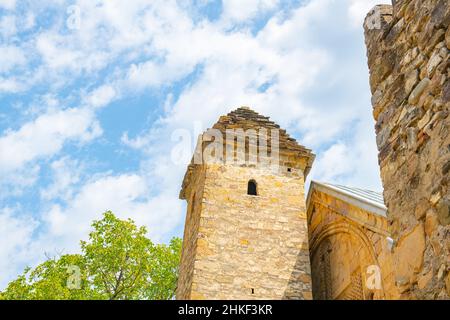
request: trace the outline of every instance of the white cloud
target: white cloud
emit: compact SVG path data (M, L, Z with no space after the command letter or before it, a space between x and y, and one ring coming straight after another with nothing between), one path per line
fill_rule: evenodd
M64 38L52 33L46 33L40 35L36 42L36 49L41 55L45 63L52 69L64 68L68 68L79 69L82 57L80 53L76 51L69 49L70 48Z
M382 191L381 181L378 166L378 154L375 141L373 134L368 128L373 128L373 122L369 119L352 124L351 134L344 140L335 142L324 151L319 153L308 178L324 182L337 183L344 185L358 187L375 191Z
M146 225L153 241L159 241L168 235L172 229L180 223L181 202L173 202L173 195L163 192L154 197L150 196L151 181L149 181L142 176L135 174L124 174L116 176L107 175L90 180L68 201L66 206L54 205L44 216L44 220L49 228L47 236L59 238L63 247L67 250L76 249L79 240L85 238L88 234L92 220L100 218L102 213L111 209L118 217L124 219L131 218L139 225Z
M83 169L85 169L83 165L78 161L66 156L52 162L50 166L52 170L52 184L47 187L40 192L43 199L48 201L56 198L64 200L70 199L74 191L73 186L80 181Z
M274 18L255 37L245 32L225 33L219 29L205 25L191 33L181 33L182 41L167 41L164 48L169 55L184 47L184 42L194 44L195 52L199 51L191 64L202 63L202 72L196 81L182 92L181 96L174 103L163 122L174 129L199 119L208 124L232 108L241 105L249 105L261 112L275 117L284 126L299 128L305 132L305 143L316 144L336 136L350 118L346 118L353 112L330 108L332 106L319 106L309 105L302 101L304 96L312 87L329 86L334 80L329 73L343 77L347 71L344 66L340 69L334 63L333 51L329 50L314 36L316 31L314 26L321 23L328 23L332 20L346 21L345 17L341 19L334 17L334 9L342 4L330 1L318 0L296 10L287 21ZM257 91L259 87L265 83L269 84L269 88L264 92ZM179 39L176 35L169 34L168 39ZM325 83L318 83L326 76ZM347 61L353 59L350 54ZM327 125L327 120L334 125ZM202 36L196 37L197 32Z
M16 2L16 0L0 0L0 7L2 7L2 8L10 10L15 8Z
M1 208L0 211L0 288L3 288L11 278L15 277L32 259L27 249L32 240L32 235L37 226L37 222L31 216L21 213L21 215L14 214L14 210L10 208Z
M33 164L8 172L4 172L0 174L0 200L4 200L11 196L19 196L23 195L24 190L34 185L37 181L39 177L41 168L38 164Z
M23 23L22 26L24 30L28 30L32 28L36 25L36 17L34 13L30 11L31 12L27 12L22 23Z
M69 109L43 114L33 121L28 122L16 131L7 131L0 138L0 174L18 169L25 165L26 163L39 158L51 156L61 150L64 143L68 140L73 140L82 142L86 142L93 139L101 134L101 130L91 111L85 108Z
M128 132L126 132L122 134L121 138L121 142L125 145L131 148L138 150L148 146L149 142L149 136L139 136L134 139L130 139L128 135Z
M117 99L118 95L118 94L115 88L110 85L103 85L95 89L89 94L87 99L86 104L94 108L99 108L107 105L115 99Z
M342 175L347 174L351 172L353 163L351 159L354 154L351 149L342 143L338 143L333 145L325 151L321 153L315 165L318 171L318 175L322 181L334 181Z
M244 1L238 0L228 0L222 2L223 9L223 13L221 18L225 21L229 23L236 22L244 22L251 19L255 18L259 14L261 14L269 10L276 8L279 3L279 0L248 0Z
M3 37L7 39L15 35L17 31L16 23L16 19L15 16L11 15L5 15L2 17L0 17L0 33Z
M8 78L0 77L0 93L4 92L9 93L16 93L21 91L22 89L23 91L23 87L22 83L19 82L18 79L12 78Z
M2 72L6 72L10 71L13 67L24 65L26 62L25 56L23 50L17 47L13 46L0 46L0 61L3 61L0 65L0 73Z

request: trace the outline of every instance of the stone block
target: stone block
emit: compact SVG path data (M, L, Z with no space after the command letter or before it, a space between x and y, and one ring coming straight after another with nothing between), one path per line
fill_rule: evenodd
M450 199L446 198L441 198L437 204L436 208L437 212L438 219L440 224L444 226L450 224Z
M425 224L424 226L427 237L431 237L431 236L435 230L438 224L438 219L434 209L433 208L429 208L427 211L426 215Z
M425 78L421 80L413 90L410 95L408 101L409 104L416 104L419 100L422 94L429 85L431 82L431 80L429 78Z
M423 263L425 247L425 237L423 224L419 223L412 231L401 237L394 251L394 262L396 266L396 272L397 276L409 279L411 277L416 273L420 272Z
M420 276L418 282L418 288L422 290L427 287L427 286L430 282L432 280L433 274L431 270L429 272L424 275Z
M414 87L418 83L419 79L419 71L416 69L414 69L412 70L406 74L405 81L405 91L408 95Z
M445 284L446 282L446 287L447 295L450 296L450 272L447 273Z

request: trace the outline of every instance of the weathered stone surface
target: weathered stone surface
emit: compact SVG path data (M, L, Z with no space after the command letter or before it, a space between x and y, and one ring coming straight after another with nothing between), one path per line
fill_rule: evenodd
M446 285L447 295L450 296L450 271L447 275L446 280Z
M445 273L446 269L446 268L445 264L442 264L439 269L437 275L437 279L440 280L442 279Z
M425 238L424 229L422 224L418 224L411 232L403 236L399 241L394 251L394 259L396 276L406 279L412 279L413 275L421 271L423 260L423 256L425 249Z
M414 69L407 73L405 83L405 91L408 95L409 94L419 80L419 73L417 69Z
M430 59L426 67L427 77L430 78L431 78L437 66L441 63L442 59L442 58L439 52L435 52L431 58Z
M431 82L432 81L428 78L423 78L419 83L414 89L410 95L408 101L409 104L416 104L422 94Z
M438 202L437 207L437 213L440 224L445 226L449 224L450 224L450 200L445 198L443 198Z
M447 30L445 36L445 40L447 48L450 49L450 28L447 28Z
M418 283L418 287L419 289L423 289L427 287L427 286L430 282L432 279L433 275L432 271L429 271L429 272L419 278Z
M450 160L448 161L443 165L442 169L442 173L443 175L447 175L449 173L450 169Z
M429 207L429 202L426 198L422 198L416 206L415 211L415 215L417 220L421 220L424 216L425 217L427 211Z
M438 219L436 214L433 208L429 208L426 214L425 225L425 232L428 237L431 237L432 234L435 230L438 224Z
M379 24L381 28L369 28L365 25L365 37L372 92L377 88L381 88L373 104L379 154L379 160L384 189L384 197L388 207L389 218L392 223L392 234L398 245L394 249L401 272L397 278L403 298L433 299L437 297L450 299L444 288L444 274L439 280L437 274L443 264L448 264L449 246L445 244L450 233L449 201L450 139L450 71L449 55L450 41L450 8L448 1L436 0L393 1L393 7L383 7L384 14ZM404 93L389 89L394 80L404 77ZM395 66L381 72L379 62L388 59L388 66ZM408 243L415 243L421 249L415 252ZM416 230L424 222L424 233ZM433 273L432 281L428 281L429 272ZM386 131L391 133L386 139ZM427 267L426 272L420 269Z
M419 130L425 128L425 126L429 123L431 119L432 113L429 109L422 118L418 121L417 126Z
M420 129L413 127L409 127L411 128L407 128L407 144L409 149L411 149L415 147L417 143L417 138L419 130Z

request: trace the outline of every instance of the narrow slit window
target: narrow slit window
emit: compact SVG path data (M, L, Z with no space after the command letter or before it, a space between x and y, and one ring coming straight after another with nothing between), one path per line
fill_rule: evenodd
M248 182L248 186L247 193L248 195L257 196L257 185L255 180L251 180Z

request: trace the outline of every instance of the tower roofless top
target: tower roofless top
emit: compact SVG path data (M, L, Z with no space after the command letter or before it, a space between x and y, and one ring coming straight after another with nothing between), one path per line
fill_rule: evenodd
M246 106L242 106L227 114L220 117L218 122L213 125L212 129L220 130L225 137L226 133L226 130L233 129L253 130L257 131L261 129L266 129L269 135L271 130L278 130L279 136L279 153L281 157L298 158L303 160L305 164L304 171L304 176L306 177L310 170L315 157L311 150L306 148L298 143L294 138L290 137L288 133L268 117L259 114ZM185 190L191 179L190 179L193 171L196 165L192 160L189 165L183 181L182 189L180 193L180 198L185 200ZM270 146L268 146L268 150L270 150Z

